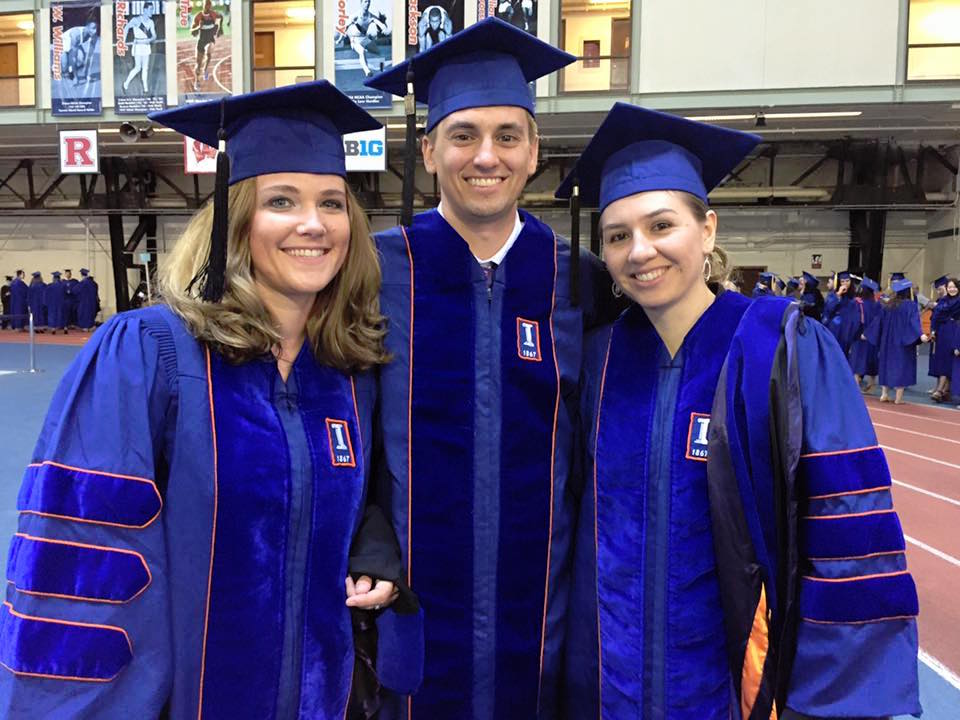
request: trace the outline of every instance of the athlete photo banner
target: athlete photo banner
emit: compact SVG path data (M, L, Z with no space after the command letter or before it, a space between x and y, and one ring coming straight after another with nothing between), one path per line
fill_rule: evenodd
M366 78L392 66L393 0L332 0L334 16L334 85L364 109L391 108L392 98L388 93L366 87L363 83Z
M184 104L198 102L232 94L233 83L231 35L231 0L176 0L177 80L179 103Z
M164 4L159 0L114 0L114 81L115 113L120 114L143 114L164 109L166 105L166 44L165 39Z
M495 16L537 37L537 21L539 0L495 0L496 7Z
M406 16L405 57L409 58L429 48L464 28L464 7L463 0L406 0Z
M100 115L102 111L102 98L100 52L100 3L89 0L77 2L54 2L50 4L51 90L51 114L61 116Z

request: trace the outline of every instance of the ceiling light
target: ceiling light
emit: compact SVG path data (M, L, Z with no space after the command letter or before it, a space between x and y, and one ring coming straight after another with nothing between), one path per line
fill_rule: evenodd
M823 112L806 112L766 113L767 119L805 119L828 118L858 117L862 115L862 111L825 111Z
M715 115L693 116L687 116L686 119L703 122L743 121L747 121L755 119L755 114L741 114L739 115Z
M21 20L16 23L16 27L21 30L28 31L33 31L35 26L34 27L34 22L31 18L26 20Z
M288 18L300 20L313 20L315 17L315 10L311 7L290 7L286 9L285 13Z

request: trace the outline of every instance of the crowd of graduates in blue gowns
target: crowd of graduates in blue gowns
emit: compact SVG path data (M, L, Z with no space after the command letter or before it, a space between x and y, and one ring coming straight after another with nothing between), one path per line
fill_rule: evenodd
M762 142L758 136L622 103L614 105L555 195L599 210L604 263L517 206L527 180L537 169L539 148L531 83L577 59L500 20L489 17L367 81L368 86L428 103L423 165L437 176L442 204L375 236L347 183L342 134L377 128L378 122L324 80L154 112L150 119L219 148L213 204L197 212L161 269L161 303L114 317L91 338L68 370L53 399L18 498L18 529L8 555L6 600L0 608L0 716L18 719L497 720L786 720L919 715L917 599L884 455L837 339L807 308L781 297L750 299L722 288L729 265L707 195Z
M876 280L848 269L834 274L827 282L827 296L819 290L820 280L808 272L784 281L774 273L762 272L752 292L753 298L771 295L791 296L802 305L805 314L822 322L838 342L863 393L871 394L876 385L880 386L880 401L902 404L905 389L917 384L918 345L930 345L928 373L936 382L929 392L932 402L951 403L951 388L960 388L960 304L957 279L943 274L932 283L933 297L925 297L902 272L892 273L884 289ZM921 312L930 311L930 332L924 332L921 321Z
M26 332L29 325L29 316L33 315L33 327L36 332L67 333L71 328L91 332L97 324L97 316L101 308L98 285L88 269L81 267L79 280L72 276L72 269L51 272L51 283L44 282L42 271L34 271L29 285L25 281L24 270L17 270L14 276L7 275L0 296L2 302L2 327Z

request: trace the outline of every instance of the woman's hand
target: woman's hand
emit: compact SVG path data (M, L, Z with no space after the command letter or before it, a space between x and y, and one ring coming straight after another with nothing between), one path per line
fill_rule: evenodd
M369 576L363 575L355 582L350 576L346 577L346 606L370 610L379 610L393 603L399 593L393 582L378 579L375 583Z

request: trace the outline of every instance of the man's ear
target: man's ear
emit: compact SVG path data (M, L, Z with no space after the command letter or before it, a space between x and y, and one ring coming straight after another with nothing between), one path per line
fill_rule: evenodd
M421 139L421 151L424 162L424 166L427 172L432 175L436 173L436 164L434 160L433 155L435 149L428 135L426 133Z

